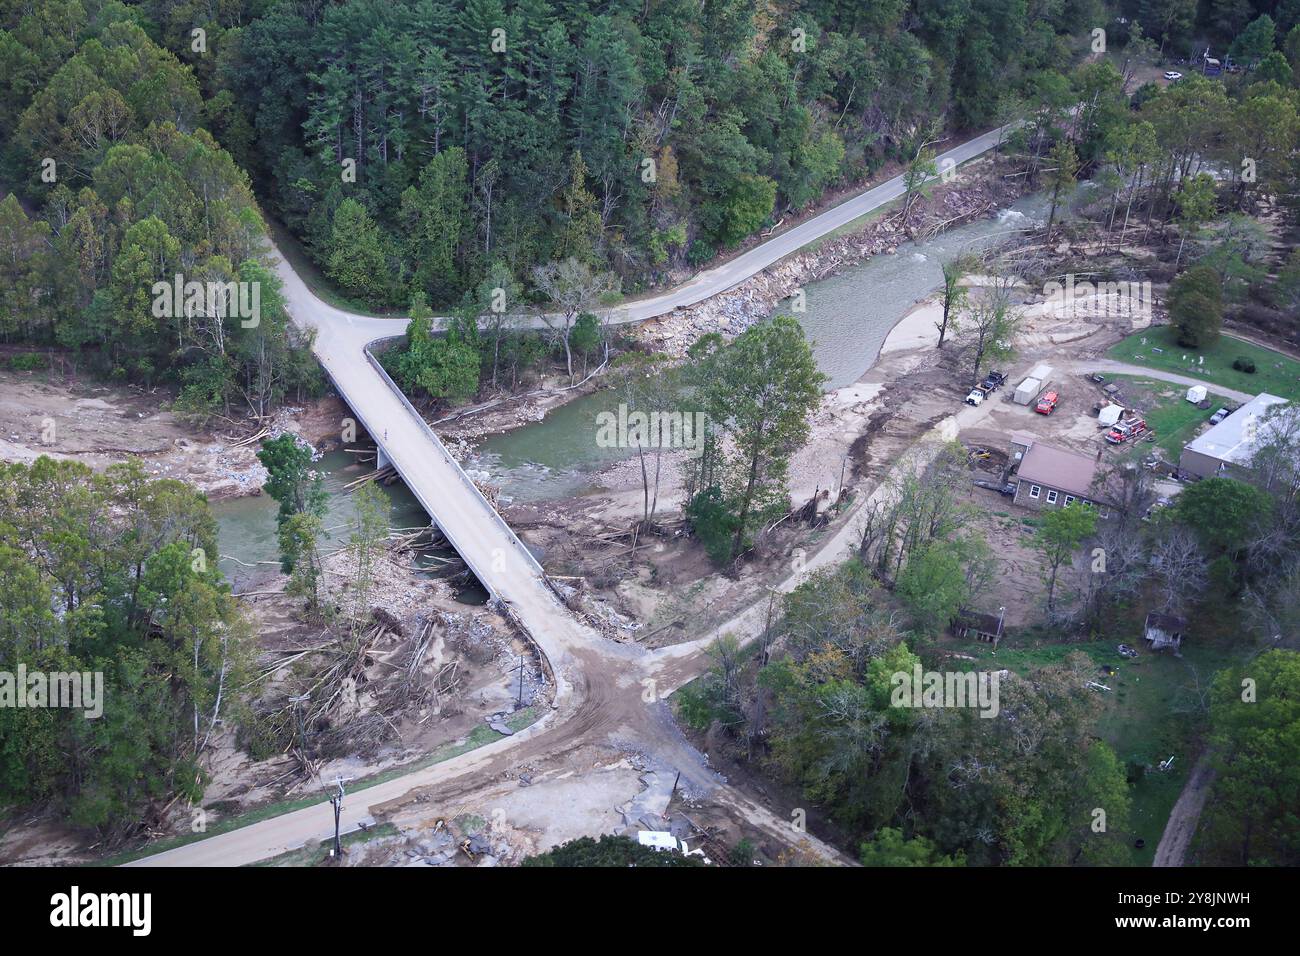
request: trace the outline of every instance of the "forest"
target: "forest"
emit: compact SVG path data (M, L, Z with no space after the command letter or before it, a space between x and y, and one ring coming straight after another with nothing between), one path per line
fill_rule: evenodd
M1187 55L1194 38L1216 38L1244 57L1269 55L1265 76L1293 69L1295 4L1226 2L1147 0L1121 5L1121 20L1092 0L903 0L867 5L826 0L764 5L751 0L570 2L238 0L217 4L99 0L4 1L0 6L0 180L15 191L0 202L0 341L56 347L94 373L139 383L167 382L183 393L178 407L200 416L255 417L318 380L261 264L265 214L284 224L345 299L364 309L460 308L483 315L485 290L505 290L505 310L550 301L536 270L570 259L608 279L605 300L669 280L890 164L915 162L926 147L1098 92L1072 71L1080 23L1107 23L1115 45L1139 41L1164 54ZM178 273L203 281L265 283L266 320L250 328L209 315L155 316L148 289ZM462 396L472 390L454 361L430 395ZM534 346L515 343L508 380L539 359ZM1104 158L1094 137L1080 157L1085 171ZM487 375L496 386L503 375L499 337Z
M1141 233L1174 236L1170 317L1190 347L1217 335L1228 310L1293 326L1300 303L1300 256L1275 269L1262 215L1295 212L1300 1L1138 0L1107 9L1091 0L888 0L881 2L490 0L228 0L214 4L104 0L0 1L0 241L0 344L57 353L77 372L176 391L175 409L201 419L250 420L320 386L306 336L292 325L266 254L270 219L354 308L403 311L414 319L407 343L382 359L413 397L452 403L516 385L545 363L574 381L611 353L596 307L679 278L885 168L925 174L942 141L1013 122L1002 152L1057 207L1088 176L1104 188L1109 208L1097 223L1104 247ZM973 581L979 546L960 533L961 513L920 486L904 489L902 512L846 566L798 589L779 611L789 654L751 668L724 642L709 677L682 694L680 716L695 729L717 727L765 769L821 805L866 862L1043 864L1122 862L1117 842L1091 840L1084 810L1105 802L1121 832L1129 770L1095 734L1098 712L1071 656L1007 682L1006 707L1019 723L885 708L882 679L916 661ZM102 473L45 458L0 474L0 657L52 669L102 669L118 703L91 727L58 711L0 710L0 804L54 807L70 821L116 840L137 833L143 809L202 795L201 759L217 715L244 674L251 643L230 592L213 567L213 522L200 495L126 465ZM717 565L735 564L767 521L787 509L784 461L804 439L821 384L796 322L778 318L729 344L702 339L689 368L716 420L727 421L690 477L689 521ZM1224 603L1297 633L1297 481L1281 467L1266 486L1201 482L1114 572L1084 595L1075 623L1104 628L1105 596L1199 581ZM1204 703L1222 759L1222 805L1210 814L1208 860L1293 863L1294 743L1264 731L1296 723L1288 704L1246 716L1230 704L1235 671L1207 690ZM1195 75L1126 93L1127 76L1109 60L1081 64L1080 32L1090 23L1111 25L1111 43L1149 58L1188 58L1210 41L1251 69L1230 83ZM259 317L249 324L203 309L159 313L152 290L176 277L259 287ZM296 593L317 600L310 491L278 527ZM1049 564L1091 538L1096 526L1067 509L1041 533ZM503 291L506 310L550 304L562 313L544 338L516 333L489 302ZM1296 687L1293 652L1262 654L1252 673L1265 689ZM1183 558L1163 586L1145 563L1174 546ZM288 468L309 471L296 448L272 445L264 464ZM447 335L434 334L433 309L455 313ZM781 361L780 402L767 389L772 360Z

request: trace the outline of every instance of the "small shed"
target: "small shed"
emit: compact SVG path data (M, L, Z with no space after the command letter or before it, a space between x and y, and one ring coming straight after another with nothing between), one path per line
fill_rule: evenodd
M1145 619L1144 637L1153 651L1171 648L1175 650L1179 649L1187 627L1187 621L1179 616L1156 612L1150 612Z
M1110 403L1102 407L1098 415L1098 420L1099 426L1104 427L1113 426L1123 414L1124 408L1121 404Z
M996 615L963 608L959 609L958 613L951 623L951 629L954 635L958 637L978 640L993 644L995 649L1003 634L1005 607L1000 607Z
M1186 400L1191 403L1198 404L1206 399L1208 392L1206 386L1202 385L1195 385L1188 388L1186 395Z

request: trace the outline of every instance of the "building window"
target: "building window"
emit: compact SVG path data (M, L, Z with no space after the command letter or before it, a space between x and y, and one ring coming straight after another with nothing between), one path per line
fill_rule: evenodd
M1048 503L1053 504L1057 503L1058 497L1058 492L1054 490L1048 490L1046 499Z
M1066 495L1064 500L1064 504L1068 506L1068 505L1072 504L1075 500L1074 496L1070 495Z
M1040 496L1041 488L1037 485L1030 485L1029 496L1032 499L1038 499Z

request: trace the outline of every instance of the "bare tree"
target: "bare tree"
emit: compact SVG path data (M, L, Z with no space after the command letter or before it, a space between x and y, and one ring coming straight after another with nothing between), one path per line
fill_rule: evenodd
M942 348L949 332L956 333L959 314L970 293L962 280L977 267L978 259L972 255L964 255L944 263L942 267L944 282L941 294L942 312L941 322L935 323L939 333L937 348Z
M977 290L971 290L960 316L958 339L965 345L972 361L972 385L980 381L980 371L986 359L1003 359L1013 354L1014 339L1022 323L1022 314L1012 306L1012 290L1015 281L1011 276L994 275L988 284Z
M633 428L629 437L635 441L643 484L643 527L650 528L656 515L664 450L672 441L675 422L678 439L686 440L688 427L692 441L703 441L703 433L695 428L689 412L683 409L682 385L673 370L661 367L655 357L641 357L634 354L625 368L619 390L628 410L629 420L633 413L641 413L646 426ZM652 461L647 460L647 449L652 453Z
M1158 580L1162 602L1159 610L1168 612L1182 606L1187 598L1202 591L1208 579L1207 562L1194 533L1183 525L1170 524L1153 542L1150 565Z
M542 319L554 337L562 343L566 358L566 370L571 384L574 379L572 350L570 340L575 322L582 314L593 311L600 303L603 297L620 289L619 278L611 273L593 272L588 266L572 257L535 267L533 271L534 286L559 309L558 314L543 314Z

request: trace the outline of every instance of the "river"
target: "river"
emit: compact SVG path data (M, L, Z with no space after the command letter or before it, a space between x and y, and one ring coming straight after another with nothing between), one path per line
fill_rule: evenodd
M893 255L877 255L805 288L805 312L793 313L785 302L775 310L796 316L811 341L816 363L828 379L828 391L857 382L873 365L890 330L919 302L942 286L942 264L965 253L986 250L1020 232L1044 224L1050 203L1044 196L1026 196L992 218L979 220L950 230L931 241L905 244ZM608 388L580 398L548 414L542 422L485 438L467 464L467 469L499 486L504 500L531 501L580 494L592 486L591 475L609 463L632 454L628 449L599 447L595 440L598 414L616 408L621 398Z
M811 341L817 365L828 377L827 390L853 384L871 367L891 329L920 301L941 287L943 263L963 254L988 249L1018 233L1043 224L1049 200L1038 194L1025 197L992 217L952 229L932 240L900 246L895 255L878 255L806 287L806 311L794 314L784 302L776 310L796 315ZM502 501L530 501L579 495L593 486L592 475L610 463L631 454L628 449L600 447L595 440L598 414L617 408L620 398L615 390L604 389L575 400L548 413L543 421L484 439L466 464L467 471L500 486ZM276 562L276 503L266 495L215 502L212 509L218 521L223 570L233 579L246 575L257 562ZM354 509L342 486L366 472L345 451L325 454L317 465L324 474L329 499L324 552L345 546ZM400 482L386 488L392 505L391 520L393 527L414 527L428 520L412 495ZM483 596L471 588L462 596L475 603Z

